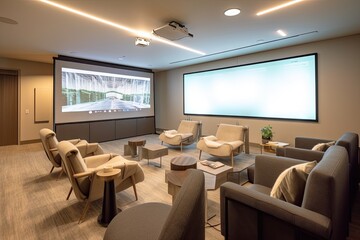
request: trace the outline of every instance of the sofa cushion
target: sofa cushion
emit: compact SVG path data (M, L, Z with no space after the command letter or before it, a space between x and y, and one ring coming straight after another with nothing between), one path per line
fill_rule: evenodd
M271 197L277 198L296 205L300 206L302 202L306 181L307 177L310 172L315 166L317 162L313 161L307 163L299 164L286 169L280 174L275 182L270 194Z

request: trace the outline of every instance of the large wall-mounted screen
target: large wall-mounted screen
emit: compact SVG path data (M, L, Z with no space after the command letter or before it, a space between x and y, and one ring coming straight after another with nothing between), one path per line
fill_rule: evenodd
M206 71L190 73L185 73L183 77L183 110L185 115L225 116L234 117L241 117L314 121L318 121L317 98L317 53L268 61Z
M128 118L154 116L153 83L153 73L95 65L69 61L55 60L55 123L59 123L89 121Z

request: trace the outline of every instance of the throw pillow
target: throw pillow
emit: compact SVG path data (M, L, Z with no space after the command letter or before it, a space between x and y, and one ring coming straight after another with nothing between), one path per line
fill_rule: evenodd
M300 164L293 166L283 171L278 177L271 191L270 196L276 198L280 199L293 204L300 206L302 202L306 181L309 173L315 166L317 161Z
M329 147L335 144L335 141L331 141L333 142L324 143L320 143L315 145L312 149L312 150L321 151L325 152Z

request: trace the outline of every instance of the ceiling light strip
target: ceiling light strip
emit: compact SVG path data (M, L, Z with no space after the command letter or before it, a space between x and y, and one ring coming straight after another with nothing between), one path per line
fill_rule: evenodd
M303 1L304 0L295 0L288 2L271 8L261 11L256 14L257 16L264 15L264 14L278 10L292 5Z
M131 33L138 37L139 37L156 40L157 41L179 48L195 53L202 55L205 55L205 53L185 46L175 43L172 42L168 40L158 37L155 36L150 33L145 32L130 28L101 18L95 16L82 11L77 10L66 6L61 4L56 3L48 0L39 0L39 1L57 8L67 11L86 18L91 19L98 22L114 27Z

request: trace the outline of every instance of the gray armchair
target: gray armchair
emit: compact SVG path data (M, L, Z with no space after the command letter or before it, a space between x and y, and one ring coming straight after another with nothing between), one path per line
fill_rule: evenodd
M102 154L83 158L75 145L67 141L63 141L58 144L59 153L61 157L73 190L77 199L80 201L85 201L86 203L79 221L79 223L84 219L91 202L92 202L103 197L104 187L103 181L97 176L96 172L103 169L107 166L110 166L121 169L121 173L119 177L115 179L115 191L118 192L133 186L136 200L137 200L136 184L144 180L144 175L143 171L137 162L127 160L120 156L109 154Z
M200 240L205 240L205 197L204 174L200 170L188 169L189 174L181 188L172 207L162 203L149 203L141 204L123 211L116 216L109 224L104 237L105 240L141 240L145 239L150 240L185 240L189 239Z
M306 182L302 201L300 206L269 196L272 187L279 174L285 169L296 164L307 162L290 158L260 155L255 158L255 183L249 187L242 186L228 182L222 185L220 190L221 218L221 232L225 239L336 239L346 239L347 234L348 200L349 195L347 186L349 176L347 151L341 146L332 146L326 151L321 160L310 173Z

